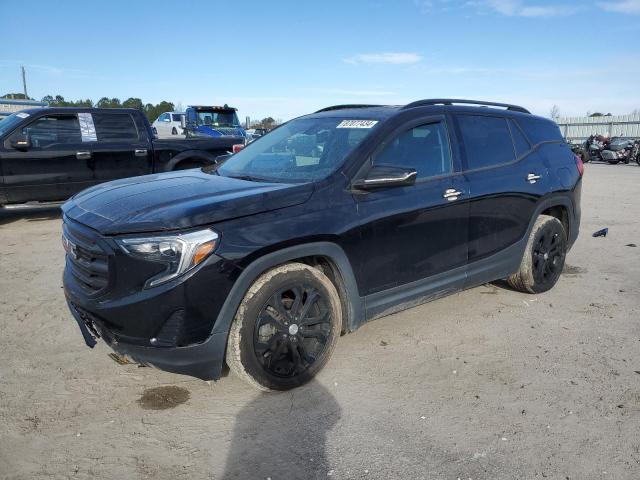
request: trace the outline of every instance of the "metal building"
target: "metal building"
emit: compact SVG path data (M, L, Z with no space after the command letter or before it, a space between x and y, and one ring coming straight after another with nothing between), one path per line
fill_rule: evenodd
M47 103L37 101L29 100L0 99L0 119L6 116L11 114L28 108L41 107L47 106Z
M615 137L640 138L640 113L634 114L609 116L587 117L561 117L556 120L564 137L573 142L583 141L592 135L602 135L610 138Z

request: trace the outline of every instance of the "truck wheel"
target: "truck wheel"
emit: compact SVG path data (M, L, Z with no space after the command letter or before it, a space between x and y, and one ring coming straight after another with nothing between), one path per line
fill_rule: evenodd
M171 135L177 135L177 130L174 126L171 133L173 134Z
M274 268L261 275L248 290L237 311L228 337L226 359L231 371L252 385L262 390L288 390L308 382L322 369L329 359L334 349L341 330L341 306L339 296L332 282L318 269L299 263L289 263Z
M546 215L540 215L537 219L530 234L519 270L514 274L508 277L507 281L511 287L519 291L529 293L542 293L552 288L556 283L563 269L565 260L567 243L566 235L563 225L557 218Z

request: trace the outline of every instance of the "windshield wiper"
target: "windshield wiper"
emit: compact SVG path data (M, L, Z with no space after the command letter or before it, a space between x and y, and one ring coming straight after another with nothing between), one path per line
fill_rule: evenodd
M250 175L227 175L228 177L247 181L258 182L267 182L272 183L275 181L263 178Z

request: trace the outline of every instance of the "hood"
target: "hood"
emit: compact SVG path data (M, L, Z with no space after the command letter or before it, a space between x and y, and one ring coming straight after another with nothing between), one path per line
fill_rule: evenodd
M236 127L217 127L205 125L199 125L196 130L200 133L209 136L217 137L220 136L239 136L243 137L247 134L245 132L242 128Z
M65 215L106 235L115 234L176 230L199 226L296 205L305 202L313 191L313 184L293 184L253 182L210 174L195 169L177 172L149 175L108 182L88 189L76 195L61 207Z

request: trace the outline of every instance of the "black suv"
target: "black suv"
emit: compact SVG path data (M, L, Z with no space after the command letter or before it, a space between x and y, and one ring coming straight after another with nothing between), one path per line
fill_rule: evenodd
M578 236L582 163L570 150L553 121L538 117L519 106L462 100L421 100L404 106L345 105L332 107L292 120L210 167L120 180L87 189L63 205L66 260L64 287L69 306L89 346L100 336L123 358L204 379L219 379L225 361L233 371L261 389L286 390L312 378L327 362L341 333L351 332L368 320L503 277L517 290L539 294L553 287L562 271L565 255Z

